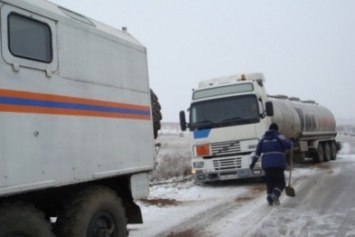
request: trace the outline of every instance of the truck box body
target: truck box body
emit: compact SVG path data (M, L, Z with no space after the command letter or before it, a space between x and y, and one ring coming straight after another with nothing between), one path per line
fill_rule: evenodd
M105 180L110 179L110 188L123 195L122 199L140 198L148 195L148 184L147 175L154 167L154 158L155 154L152 121L150 92L147 63L147 49L125 30L118 30L72 11L43 0L0 0L1 26L0 91L0 197L16 199L16 195L27 194L37 190L42 190L41 201L45 201L48 187L60 193L60 188L78 184L77 188L92 182L106 186Z
M1 101L0 125L2 133L0 144L0 174L0 195L28 189L74 183L128 173L150 170L153 166L153 160L146 157L154 157L153 141L140 134L150 134L152 130L150 115L150 102L145 48L127 33L106 28L99 23L88 19L94 26L80 22L73 21L64 10L46 2L40 5L42 14L37 14L23 9L22 5L31 6L30 1L14 1L19 3L19 7L2 3L1 11L3 39L10 38L7 34L8 20L13 16L15 22L17 14L30 17L49 28L53 53L51 63L45 63L16 57L12 55L6 40L2 40L2 51L5 56L1 58L1 86L0 91ZM27 40L26 35L18 39L16 29L13 36L18 40ZM18 67L15 72L13 67Z
M333 114L326 108L311 101L301 101L296 98L289 98L285 96L268 96L264 84L264 76L260 73L254 73L229 76L206 80L199 83L199 87L193 91L192 100L189 110L189 121L188 126L191 132L192 168L196 179L201 182L206 182L220 180L260 177L264 175L259 162L252 172L249 168L254 151L259 140L268 129L271 123L276 122L279 126L279 131L294 142L294 149L295 157L298 161L302 160L307 156L311 156L317 161L335 159L337 150L335 139L336 133L335 129L336 125ZM186 129L185 114L183 110L180 114L182 131ZM270 104L272 109L268 111Z

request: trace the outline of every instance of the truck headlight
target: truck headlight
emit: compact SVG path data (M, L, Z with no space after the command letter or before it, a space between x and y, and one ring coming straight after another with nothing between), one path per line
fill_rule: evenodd
M193 162L193 168L203 168L204 166L204 162L202 161L198 161L200 162Z
M255 168L261 168L262 166L261 162L259 161L255 164Z

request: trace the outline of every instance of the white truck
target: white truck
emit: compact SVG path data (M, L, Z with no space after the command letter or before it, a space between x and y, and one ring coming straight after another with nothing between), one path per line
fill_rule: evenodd
M185 111L180 111L180 126L184 132L188 127L191 135L192 171L196 180L203 183L221 180L261 177L264 175L260 165L260 158L254 170L250 170L251 157L255 151L257 143L273 121L279 125L279 131L294 142L293 156L295 161L300 162L309 156L316 162L335 160L339 146L336 140L336 124L333 114L326 108L311 101L301 101L297 98L284 96L268 96L264 84L265 80L262 73L253 73L221 77L200 82L198 88L193 91L191 104L189 110L189 123L187 123Z
M142 223L141 209L134 201L147 196L149 191L148 173L154 168L155 151L155 140L161 119L160 108L156 95L150 90L147 63L147 49L127 32L126 28L118 30L77 13L44 0L0 0L0 27L1 34L0 55L0 237L6 237L122 237L128 235L127 223Z

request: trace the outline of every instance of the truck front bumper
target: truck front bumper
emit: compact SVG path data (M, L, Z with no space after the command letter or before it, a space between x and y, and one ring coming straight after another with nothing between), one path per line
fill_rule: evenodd
M248 169L240 169L236 170L229 171L213 172L204 172L201 170L197 170L195 175L194 176L195 180L197 181L204 182L208 182L224 180L242 179L251 178L262 177L265 175L263 170L261 169L256 169L252 170Z

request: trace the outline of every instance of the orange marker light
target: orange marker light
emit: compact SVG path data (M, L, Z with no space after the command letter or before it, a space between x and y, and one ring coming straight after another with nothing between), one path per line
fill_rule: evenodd
M195 147L196 151L196 155L199 156L209 156L210 154L210 152L209 145L199 145Z

